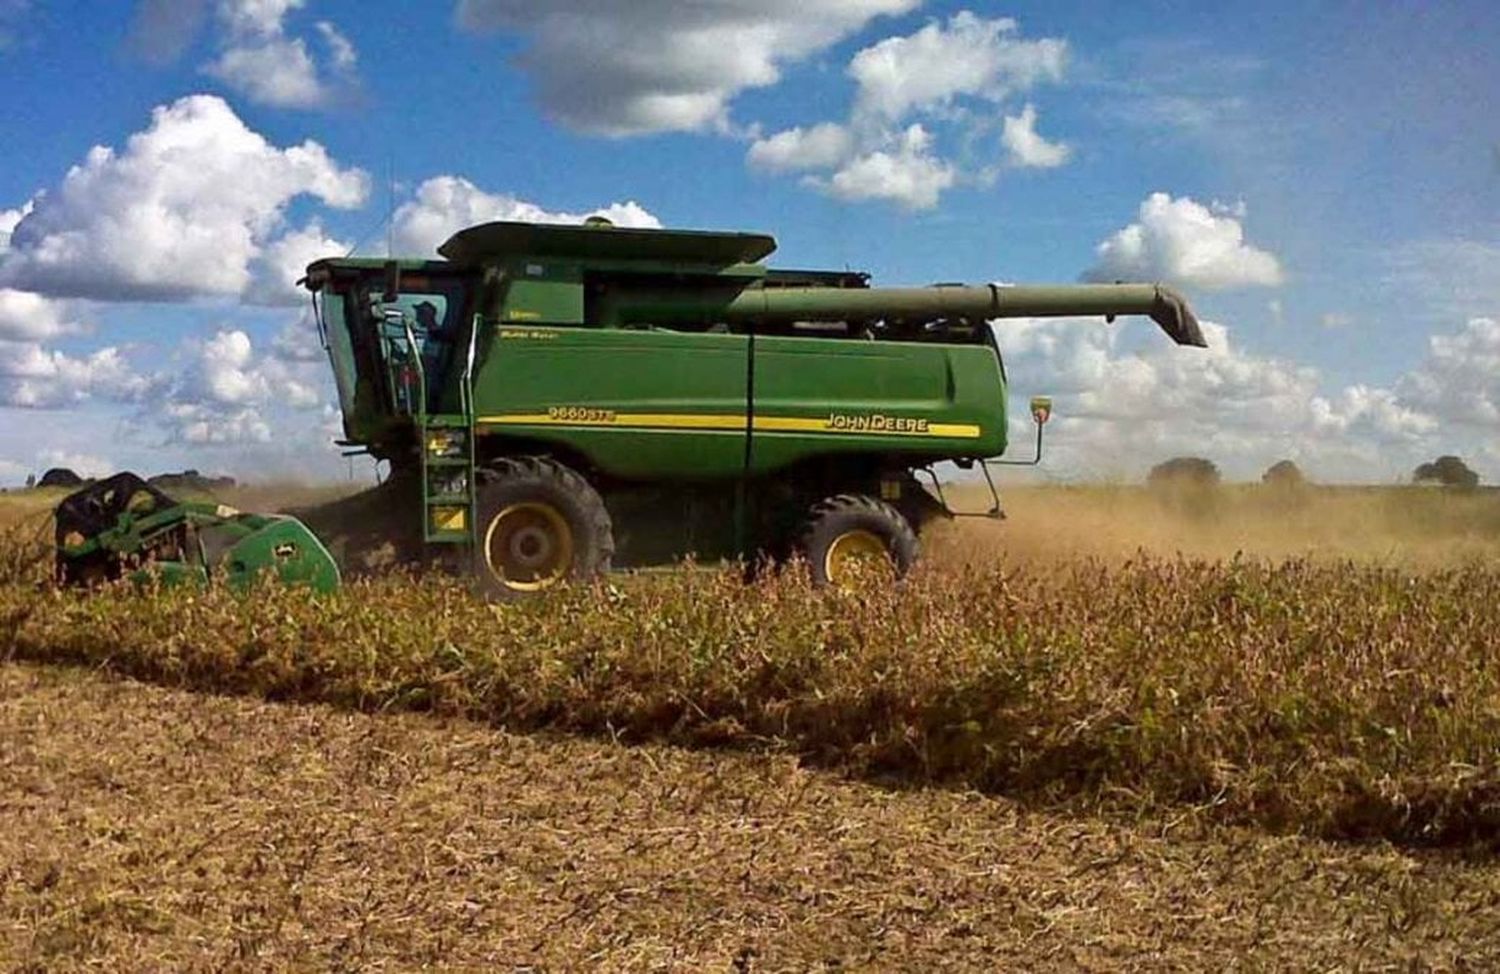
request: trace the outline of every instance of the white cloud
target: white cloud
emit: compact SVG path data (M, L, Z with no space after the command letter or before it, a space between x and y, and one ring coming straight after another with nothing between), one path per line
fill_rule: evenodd
M932 154L932 138L920 124L914 124L901 134L898 144L892 151L879 150L854 158L833 174L826 184L827 191L840 198L849 200L885 199L913 209L929 208L936 205L942 192L953 185L957 177L954 167Z
M0 254L9 248L11 235L22 220L34 210L34 200L28 200L22 207L11 209L0 209L0 239Z
M205 71L255 102L288 107L312 107L321 103L325 96L315 65L303 39L275 38L226 49Z
M1395 388L1403 399L1448 423L1472 427L1492 439L1500 428L1500 320L1489 318L1473 318L1457 333L1429 336L1427 355L1419 366L1403 376Z
M755 141L748 152L748 160L752 166L772 172L780 172L834 168L850 156L854 148L853 136L846 127L837 123L821 123L806 129L795 127Z
M341 168L316 141L278 149L248 127L217 97L197 94L154 110L151 127L130 137L122 151L98 145L67 174L59 187L36 196L33 209L15 228L8 251L0 255L0 284L52 295L118 299L174 299L203 295L238 295L252 283L252 264L263 256L283 226L286 207L298 197L315 197L331 207L350 208L363 204L370 180L361 170Z
M231 33L238 36L253 36L272 37L281 35L284 29L283 22L287 14L304 6L307 0L219 0L218 5L219 16Z
M31 292L0 288L0 340L29 342L48 339L83 330L81 325L72 319L64 304Z
M257 354L251 337L244 330L230 329L221 331L195 349L186 365L180 382L171 395L172 401L223 409L232 409L277 403L297 408L310 408L319 404L320 398L305 377L295 369L295 362Z
M657 218L634 201L616 203L584 213L553 212L510 195L488 193L461 176L439 176L425 181L417 188L413 199L400 206L393 216L393 243L398 254L429 255L455 231L479 223L502 220L541 223L578 224L591 215L603 215L618 226L656 228L662 226Z
M1216 289L1279 285L1284 277L1278 258L1245 242L1242 221L1232 212L1216 212L1187 197L1175 199L1163 192L1152 193L1140 206L1137 220L1097 246L1097 263L1083 275L1090 280L1161 280L1188 286Z
M330 59L335 69L341 72L352 72L359 62L357 52L352 42L329 21L318 21L315 26L328 49Z
M117 347L106 347L81 357L74 357L33 342L0 342L0 403L23 408L57 408L77 404L93 399L127 402L138 400L153 388L152 380L136 372Z
M1017 319L997 322L994 327L1015 390L1052 394L1055 404L1048 468L1065 476L1094 476L1106 471L1141 475L1153 464L1174 455L1201 455L1217 461L1230 476L1252 478L1277 459L1291 458L1316 478L1368 482L1404 480L1416 464L1443 452L1500 464L1494 433L1500 426L1500 321L1475 318L1456 331L1432 336L1425 359L1386 388L1357 383L1328 392L1317 368L1251 353L1234 345L1225 326L1204 321L1207 350L1181 349L1133 324L1125 333L1096 319ZM1023 444L1030 432L1025 415L1012 416L1012 441Z
M218 446L267 443L272 441L272 428L258 409L250 408L215 410L195 403L171 403L164 408L164 415L169 431L169 442L198 446Z
M253 278L242 294L248 303L271 305L299 304L308 300L308 294L294 283L304 276L307 266L317 259L342 256L351 250L351 244L329 237L315 219L301 229L289 231L266 244L251 266Z
M1065 144L1049 141L1036 132L1037 112L1033 105L1027 104L1019 116L1006 116L1003 123L1002 142L1008 153L1008 160L1012 165L1029 168L1053 168L1065 164L1071 156L1071 148Z
M310 424L304 413L324 406L328 382L326 365L314 356L285 356L277 353L274 339L270 356L258 352L250 335L241 329L225 328L206 341L189 346L186 356L176 366L171 386L161 395L162 407L144 418L164 428L169 442L206 445L221 445L269 442L278 426L290 430Z
M319 21L315 26L327 50L332 76L320 68L303 37L289 36L284 23L288 14L303 7L306 0L218 0L218 18L223 32L220 55L203 70L256 103L283 107L310 108L327 104L334 96L337 82L349 83L358 58L353 44L328 21Z
M729 104L741 91L777 83L782 66L816 53L863 27L875 17L909 12L920 0L717 0L711 3L684 3L660 0L459 0L456 14L461 25L473 30L498 30L524 34L530 43L519 63L534 77L542 107L561 122L582 131L616 136L668 131L724 130L729 127Z
M749 165L767 172L804 172L803 184L847 200L881 199L915 210L934 207L944 192L963 181L986 183L996 175L994 162L982 161L970 171L947 158L939 143L952 140L973 146L993 140L995 110L1016 94L1064 76L1067 42L1056 38L1022 39L1016 22L1008 18L984 19L964 10L945 21L932 21L910 35L887 38L856 53L847 69L857 86L847 123L826 122L783 130L754 140L746 154ZM1006 117L998 146L1014 166L1053 167L1064 164L1072 153L1067 146L1044 139L1035 130L1036 108L1028 103L1019 116Z
M859 52L850 63L849 73L859 85L855 115L874 115L896 122L915 110L950 106L958 96L973 96L998 104L1013 92L1026 90L1043 81L1058 81L1063 77L1067 55L1067 43L1060 39L1020 40L1016 21L1009 18L985 19L963 10L945 24L933 21L909 36L888 38Z
M270 341L270 355L287 364L316 363L320 369L327 369L326 353L320 342L317 327L309 309L295 319L289 319Z

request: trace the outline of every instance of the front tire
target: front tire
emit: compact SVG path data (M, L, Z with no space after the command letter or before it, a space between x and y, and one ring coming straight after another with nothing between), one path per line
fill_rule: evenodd
M562 582L591 580L609 569L614 547L611 519L599 494L585 478L565 465L546 457L502 457L481 473L474 572L488 595L509 601L544 591Z
M807 560L814 583L818 585L847 585L857 563L885 559L898 578L904 576L916 560L918 553L917 536L907 519L889 503L866 495L845 494L832 496L813 506L803 529L798 546L799 553Z

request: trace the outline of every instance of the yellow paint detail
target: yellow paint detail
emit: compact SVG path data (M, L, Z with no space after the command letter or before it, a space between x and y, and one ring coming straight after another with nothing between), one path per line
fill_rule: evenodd
M746 416L731 414L658 413L633 413L563 407L544 413L517 413L479 416L476 424L497 426L532 425L642 429L671 429L741 431L746 428ZM823 433L897 437L976 439L983 434L978 424L949 423L928 423L922 429L869 429L857 430L839 427L828 417L755 416L752 429L760 432Z
M513 309L506 312L506 319L514 321L527 321L540 320L542 316L540 312L522 309Z
M432 510L433 528L439 531L466 531L467 517L466 509L455 507L455 508L437 507Z

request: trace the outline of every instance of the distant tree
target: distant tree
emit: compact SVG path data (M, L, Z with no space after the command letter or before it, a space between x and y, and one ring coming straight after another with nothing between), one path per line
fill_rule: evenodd
M1299 487L1306 484L1306 478L1298 466L1292 461L1287 458L1274 464L1265 471L1262 477L1262 482L1268 486L1291 487Z
M1413 481L1418 484L1435 484L1452 487L1471 488L1478 486L1480 478L1460 457L1449 455L1444 455L1429 463L1423 463L1414 470Z
M42 487L79 487L85 482L76 472L67 468L52 468L44 472L38 484Z
M1202 487L1214 487L1220 482L1221 476L1217 467L1212 461L1198 457L1176 457L1159 464L1152 468L1147 479L1148 485L1155 487L1185 486Z
M33 489L36 485L37 479L35 474L32 473L27 475L26 484L26 489Z

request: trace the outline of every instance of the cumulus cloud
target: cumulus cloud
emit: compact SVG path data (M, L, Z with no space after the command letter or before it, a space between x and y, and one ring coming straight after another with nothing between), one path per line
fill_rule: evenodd
M902 133L896 146L888 151L883 149L864 154L848 161L824 184L815 178L809 180L812 184L822 186L833 195L846 200L885 199L916 210L936 206L942 192L953 185L957 177L953 166L934 155L932 137L920 124L914 124Z
M277 243L289 203L307 196L339 209L362 205L370 182L364 171L339 166L316 141L280 149L246 126L221 98L197 94L154 110L150 127L130 137L122 150L97 145L54 189L38 195L12 233L9 250L0 255L0 284L51 295L117 299L169 300L202 295L239 295L251 285L255 265Z
M1280 263L1273 254L1246 243L1242 222L1244 209L1211 208L1186 197L1178 199L1157 191L1140 204L1137 221L1115 233L1096 248L1097 263L1084 274L1086 280L1158 280L1207 289L1221 289L1279 285L1284 278Z
M31 213L34 208L34 201L27 201L22 207L11 209L0 209L0 254L9 248L11 237L15 229L24 218Z
M282 107L311 108L331 102L339 83L350 83L358 57L352 43L326 20L315 25L327 55L327 71L318 64L305 38L289 34L284 23L288 14L305 6L305 0L218 0L217 13L223 34L220 55L203 70L255 102Z
M1055 405L1050 467L1063 475L1090 476L1105 470L1139 475L1152 464L1177 453L1209 455L1233 474L1248 475L1263 466L1265 458L1297 457L1317 432L1310 404L1317 394L1319 378L1315 369L1244 353L1233 345L1224 326L1204 321L1208 350L1178 349L1153 334L1149 344L1126 351L1119 330L1093 318L997 322L996 333L1013 381L1053 396ZM1028 432L1025 418L1013 420L1012 437L1022 442Z
M251 264L252 280L243 292L244 299L251 303L269 305L300 304L308 299L307 292L297 287L296 282L304 276L307 266L314 261L322 258L343 256L351 250L352 244L328 236L318 221L314 220L302 228L288 231L265 245Z
M844 125L829 122L817 124L806 129L795 127L755 141L749 150L748 159L752 166L771 172L782 172L833 168L852 155L855 145L853 135Z
M939 146L942 136L973 145L992 138L994 112L1016 94L1063 78L1067 56L1067 42L1057 38L1023 39L1016 22L1008 18L985 19L965 10L944 21L933 20L910 35L889 37L854 54L847 70L857 86L848 120L787 129L755 138L747 152L749 165L767 172L805 172L803 183L846 200L880 199L915 210L936 206L942 193L966 179L977 182L992 177L995 166L983 163L970 173L945 157ZM1006 118L997 151L1003 151L1013 166L1061 166L1070 157L1069 147L1042 138L1035 130L1037 110L1028 103L1019 115Z
M79 404L94 399L122 402L138 401L153 388L152 380L133 369L119 348L112 346L99 349L87 355L75 357L56 350L50 350L35 342L0 342L0 404L27 408L56 408Z
M82 331L84 327L73 318L68 305L31 292L0 288L0 340L13 341L40 341Z
M1500 321L1492 318L1473 318L1458 332L1429 336L1427 355L1417 368L1405 374L1395 387L1401 399L1449 423L1472 427L1491 438L1500 426Z
M328 382L326 365L312 356L279 355L274 346L271 355L260 352L246 330L225 327L206 341L192 343L175 369L170 386L161 394L162 407L149 418L165 430L169 442L198 445L225 445L269 442L278 425L289 430L308 425L304 413L325 406Z
M1273 461L1291 457L1317 478L1370 482L1403 479L1416 464L1441 451L1500 462L1493 435L1500 421L1500 321L1478 317L1455 330L1433 336L1423 360L1388 386L1354 384L1329 390L1317 368L1241 349L1223 324L1203 322L1208 349L1178 349L1155 335L1090 319L1015 319L995 323L996 336L1016 388L1053 395L1055 403L1050 469L1066 476L1095 476L1104 471L1140 475L1153 464L1172 455L1191 454L1213 458L1233 476L1254 477ZM1012 420L1012 439L1023 442L1030 431L1023 413Z
M1063 76L1067 54L1067 43L1060 39L1022 40L1017 22L1010 18L985 19L963 10L944 24L934 20L911 35L887 38L855 54L848 71L858 85L856 115L876 115L895 122L915 111L951 106L960 95L976 97L992 103L1000 103L1013 92L1026 90L1043 81L1059 81Z
M584 213L555 212L507 194L494 194L484 191L468 180L458 176L439 176L425 181L417 188L413 199L400 206L393 216L393 243L398 253L429 255L455 231L477 223L502 220L542 223L577 224L594 215L603 216L618 226L629 227L658 228L662 225L655 216L634 201L618 202Z
M1027 104L1019 116L1007 115L1003 120L1002 143L1007 150L1008 160L1014 166L1026 168L1054 168L1067 162L1071 154L1071 148L1064 144L1047 140L1036 132L1037 111L1033 105Z
M528 46L519 63L533 77L543 109L569 127L592 133L619 136L670 131L728 129L730 101L742 91L777 83L782 67L819 51L856 31L878 16L904 13L917 6L920 0L716 0L712 3L680 3L669 0L460 0L456 11L460 24L471 30L515 32L526 37Z
M289 31L286 19L306 6L306 0L213 0L216 57L203 66L203 71L254 102L278 107L311 108L329 105L341 91L356 84L357 52L352 42L330 21L319 21L312 25L320 50L309 44L309 37ZM150 63L161 66L176 62L200 35L207 18L208 0L137 0L126 44L130 51Z

